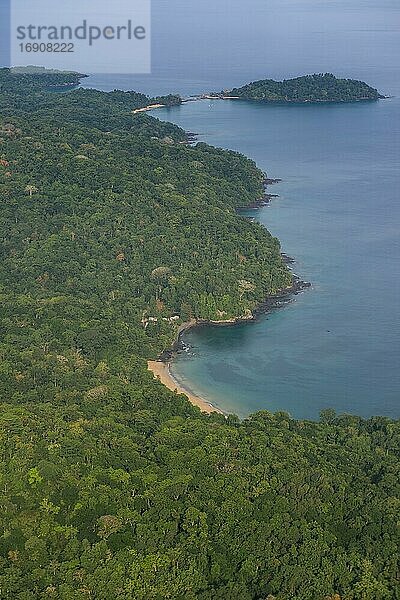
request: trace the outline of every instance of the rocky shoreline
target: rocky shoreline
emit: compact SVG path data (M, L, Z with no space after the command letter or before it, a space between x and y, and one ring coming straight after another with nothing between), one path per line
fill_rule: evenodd
M178 329L175 340L170 348L164 350L158 359L158 361L169 364L176 354L184 349L183 338L184 333L193 328L206 327L233 327L239 324L246 323L254 323L262 316L267 314L291 302L295 296L310 288L312 284L304 281L294 273L292 276L292 285L268 297L256 307L248 317L238 317L222 321L217 321L201 319L192 319L191 321L183 323ZM264 196L250 205L236 209L238 212L242 210L261 208L269 203L271 198L280 196L274 194L270 194L266 192ZM265 192L268 186L280 183L283 179L272 179L265 176L263 183ZM289 266L295 264L295 259L284 253L280 254L285 265ZM189 135L197 135L193 133Z
M199 133L192 132L188 131L190 132L185 132L186 136L186 143L191 144L197 143L198 141Z
M295 296L301 293L307 289L311 288L311 283L301 280L297 275L293 275L292 285L290 287L280 290L276 294L269 296L253 310L251 316L247 317L238 317L223 321L217 321L201 319L194 319L181 325L178 330L175 340L170 348L164 350L157 360L164 363L169 363L174 359L175 355L184 349L183 336L189 329L204 327L234 327L240 324L247 323L255 323L260 317L269 313L291 302ZM281 254L285 264L292 264L296 261L285 254Z
M261 208L269 204L273 198L279 197L279 194L272 194L267 191L267 187L281 182L281 179L271 179L267 177L263 181L264 190L264 194L261 198L257 199L253 202L245 206L237 207L236 211L241 211L257 209Z

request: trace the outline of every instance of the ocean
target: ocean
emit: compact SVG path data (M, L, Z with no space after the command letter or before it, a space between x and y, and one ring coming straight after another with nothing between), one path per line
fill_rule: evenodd
M294 272L313 284L311 289L296 297L292 302L255 322L230 328L202 328L185 333L186 350L173 362L172 373L181 384L223 409L243 417L259 410L286 411L298 419L317 419L321 409L329 408L366 417L374 415L400 416L400 202L399 169L400 145L400 6L397 1L347 0L270 0L267 10L265 1L254 0L246 4L222 0L216 9L208 0L190 11L187 2L173 0L167 4L160 0L153 3L154 32L158 32L153 49L154 74L142 77L97 75L85 80L85 87L133 89L151 94L178 92L184 95L227 88L261 78L282 78L314 72L328 72L364 80L392 98L374 103L318 105L271 106L240 101L203 101L152 112L155 117L174 122L189 131L198 132L200 140L249 155L271 177L284 180L269 191L280 195L268 207L249 212L281 240L282 250L295 259Z

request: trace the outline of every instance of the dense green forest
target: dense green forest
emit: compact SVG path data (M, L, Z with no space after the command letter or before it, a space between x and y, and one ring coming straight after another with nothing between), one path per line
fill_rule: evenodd
M25 91L31 94L41 90L50 90L54 88L73 87L79 85L81 80L87 75L71 72L63 72L30 66L31 67L7 69L5 68L0 69L0 92L11 92L22 93Z
M309 75L283 81L263 80L257 81L224 93L225 96L239 97L243 99L268 102L349 102L365 100L377 100L384 97L375 89L363 82L350 79L340 79L329 73Z
M400 598L398 583L399 460L400 423L379 417L368 420L325 412L318 423L295 421L285 413L259 413L241 423L235 416L205 415L152 378L145 363L171 344L178 326L169 317L219 319L248 315L266 296L291 284L291 276L281 260L279 242L259 225L237 215L236 208L251 203L263 194L263 173L246 157L201 143L191 146L180 128L131 111L153 101L141 94L79 90L58 94L26 75L10 87L8 71L0 72L0 330L1 459L0 597L9 600L53 599L212 600L378 600Z

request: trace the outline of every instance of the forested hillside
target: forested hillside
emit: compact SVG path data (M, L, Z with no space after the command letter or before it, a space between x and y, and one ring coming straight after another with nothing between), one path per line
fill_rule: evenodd
M200 144L190 147L181 129L132 111L153 101L142 94L80 90L57 94L25 76L8 87L9 72L0 70L0 333L1 461L0 598L21 600L46 599L241 600L398 599L399 423L386 418L362 419L325 413L320 423L296 422L286 414L260 413L241 423L235 416L205 415L152 378L145 363L171 344L178 324L187 318L223 319L248 315L266 296L291 284L291 277L281 259L279 242L262 227L237 215L235 208L251 203L263 194L263 174L246 157Z
M268 79L253 82L242 87L234 89L223 95L237 97L244 99L267 102L351 102L363 100L377 100L384 97L378 91L361 81L337 78L331 74L317 74L304 76L282 81L276 81Z
M55 88L74 87L79 85L81 80L86 77L86 75L74 72L63 72L41 68L31 67L9 69L3 68L0 69L0 90L4 93L10 92L13 93L28 93L31 95L38 91L48 91Z

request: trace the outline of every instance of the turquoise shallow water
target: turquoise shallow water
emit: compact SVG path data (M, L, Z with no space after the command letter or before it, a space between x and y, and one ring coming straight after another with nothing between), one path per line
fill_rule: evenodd
M174 362L173 373L183 384L225 409L243 416L260 409L287 410L297 418L317 418L320 410L327 407L364 416L379 414L400 417L400 343L399 339L400 261L400 198L399 173L400 141L400 5L398 0L279 0L221 1L153 0L153 74L145 77L96 75L84 81L86 86L109 90L114 88L133 89L155 95L175 91L186 94L223 89L265 77L282 78L323 71L364 80L396 98L372 104L288 106L265 106L240 102L202 102L154 112L154 116L175 122L187 130L200 132L201 139L218 146L238 150L254 158L270 176L285 180L274 189L281 197L255 215L281 240L284 251L296 258L295 272L313 283L313 289L297 297L295 302L253 324L227 329L201 329L185 335L190 349Z

